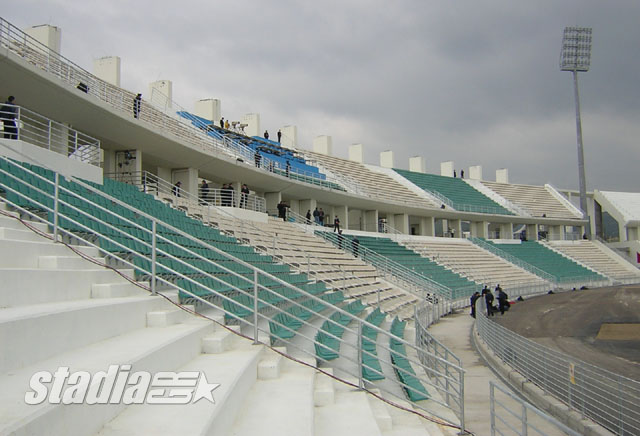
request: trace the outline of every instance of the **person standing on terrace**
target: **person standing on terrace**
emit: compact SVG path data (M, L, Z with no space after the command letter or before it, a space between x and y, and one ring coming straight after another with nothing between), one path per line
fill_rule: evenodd
M279 144L281 141L281 137L282 135L281 130L278 130L277 135L278 140L277 140Z
M140 114L141 106L141 100L142 94L138 93L134 99L133 104L133 114L134 118L138 119Z
M267 130L265 130L264 134L264 138L268 140L269 138L269 134Z
M336 232L340 232L340 221L337 215L336 215L334 219L334 227L333 231Z
M9 96L7 100L0 110L0 117L3 121L4 137L6 139L18 139L17 128L15 120L16 118L17 108L14 106L15 98L14 96Z

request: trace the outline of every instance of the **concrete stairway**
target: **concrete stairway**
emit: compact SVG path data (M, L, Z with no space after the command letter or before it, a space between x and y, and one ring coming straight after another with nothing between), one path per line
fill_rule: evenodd
M183 311L161 296L153 296L125 278L133 278L133 270L114 271L95 264L104 261L95 248L77 247L89 260L80 257L68 247L36 234L14 218L16 214L0 203L1 214L0 219L0 251L3 257L0 269L0 343L4 344L0 362L0 434L63 434L67 435L192 434L268 435L391 434L396 422L386 406L362 392L338 384L309 367L286 359L273 351L233 334L238 327L226 328ZM207 383L220 384L212 392L214 403L204 399L183 405L115 404L88 405L81 397L77 404L53 404L47 398L38 405L27 405L25 399L33 375L41 371L55 372L66 366L70 372L87 371L93 375L101 371L106 372L111 365L131 365L131 372L148 371L152 377L163 371L192 371L206 375ZM70 392L75 384L68 379L62 392ZM223 319L215 309L206 313L217 320ZM35 224L36 229L47 233L47 225ZM95 389L100 388L95 380L88 383ZM52 384L43 383L52 394ZM421 435L432 434L422 427ZM399 424L395 430L406 428Z

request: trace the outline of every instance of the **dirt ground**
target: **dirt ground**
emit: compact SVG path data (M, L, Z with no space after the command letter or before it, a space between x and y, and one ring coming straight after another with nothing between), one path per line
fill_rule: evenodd
M510 330L539 343L618 374L640 381L640 340L602 340L596 339L602 323L640 323L640 285L590 290L581 290L527 298L522 302L516 302L504 316L497 314L493 319Z

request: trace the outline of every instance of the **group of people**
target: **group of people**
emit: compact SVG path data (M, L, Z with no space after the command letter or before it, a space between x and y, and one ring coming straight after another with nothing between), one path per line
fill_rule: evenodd
M235 207L235 203L236 193L232 183L224 183L220 190L220 205L224 207ZM202 204L210 203L214 202L215 197L206 179L203 179L198 188L198 196ZM240 191L240 197L239 208L247 208L250 191L246 184L242 184ZM177 197L182 197L182 182L178 181L172 188L172 194Z
M509 309L510 305L508 297L498 283L495 289L495 296L486 285L483 288L481 293L477 291L470 297L471 309L471 316L475 318L476 316L476 303L479 298L484 298L487 311L487 316L493 316L498 310L503 315ZM498 307L494 306L494 302L497 297Z
M289 205L282 200L278 203L277 207L278 213L278 217L283 219L283 221L287 221L287 208L289 208Z
M325 214L321 207L319 210L317 206L314 210L312 215L313 215L315 223L321 226L325 226L324 225ZM308 211L307 214L307 219L310 220L310 211Z

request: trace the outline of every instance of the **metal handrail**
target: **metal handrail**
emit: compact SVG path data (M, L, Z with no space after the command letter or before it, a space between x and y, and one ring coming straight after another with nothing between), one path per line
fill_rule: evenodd
M492 435L498 434L503 435L513 434L518 436L537 435L544 436L549 426L553 427L555 431L568 436L581 436L582 434L570 428L561 422L510 392L493 381L489 381L489 387L491 430ZM498 394L506 396L509 401L517 406L510 405L505 401L501 401ZM517 421L518 427L516 427L513 421ZM537 423L533 420L542 421ZM540 428L543 424L545 428Z
M473 237L468 238L474 243L480 247L532 273L548 281L555 288L559 287L556 278L552 275L529 263L510 254L487 242L481 238Z
M21 106L6 103L0 107L0 120L3 125L4 139L20 140L72 158L96 166L100 166L101 152L99 140Z
M262 197L252 194L248 194L238 193L235 189L226 191L221 189L208 188L205 193L200 188L197 196L186 190L179 188L154 174L144 171L141 172L113 173L107 173L103 176L119 181L137 186L144 192L159 195L165 194L165 198L171 199L177 206L182 205L189 207L210 207L214 206L223 207L236 207L263 213L266 213L266 200Z
M640 382L611 372L549 348L515 333L489 319L486 315L486 307L484 299L480 298L476 318L476 327L481 340L506 364L547 393L566 404L569 408L590 419L619 435L640 434Z
M363 261L372 265L384 273L384 277L389 280L396 283L405 288L409 287L420 299L428 299L435 302L433 297L436 296L450 300L453 300L453 291L445 286L438 283L427 277L419 276L413 271L406 267L380 254L361 245L354 247L352 243L346 239L341 239L338 235L293 211L288 211L288 218L289 220L298 224L312 226L312 229L323 238L342 250L362 259Z
M0 173L11 180L29 187L29 193L36 192L52 202L47 204L22 192L11 183L1 185L5 191L26 199L51 216L52 223L38 214L8 199L8 203L33 219L53 225L54 241L63 235L80 240L123 264L145 272L150 279L152 291L158 292L158 284L178 290L204 305L224 311L225 316L252 327L254 343L260 343L260 332L271 337L271 332L260 325L273 323L320 347L324 346L302 332L297 332L258 310L260 303L271 312L286 314L312 329L312 323L286 311L280 303L275 304L265 299L265 294L279 296L287 306L305 308L299 300L304 299L326 304L321 298L314 295L194 237L189 234L118 199L109 195L78 179L72 178L74 183L86 190L126 209L136 217L134 221L112 211L67 188L57 173L52 181L5 158L1 158L6 164L18 167L38 180L38 186L30 184L0 167ZM344 329L358 337L358 342L354 345L328 332L324 332L345 347L356 348L359 356L368 355L377 359L377 355L362 348L362 326L388 337L393 337L390 333L334 305L332 309L351 321ZM206 289L221 301L228 301L246 308L253 315L243 318L193 293L180 284L158 273L158 267L174 276ZM207 265L218 268L251 284L253 291L247 291L223 281L219 278L205 271L205 267L192 265L173 255L164 245L180 248ZM187 239L202 248L216 253L229 261L249 269L252 273L252 279L236 272L227 264L213 261L203 256L194 248L183 247L164 236L160 230L168 231ZM224 283L232 288L235 293L248 296L253 303L252 308L234 300L229 296L204 287L188 274L197 274ZM90 215L76 203L82 202L100 210L102 214L109 215L146 234L147 238L133 236L107 220ZM346 373L358 378L361 386L365 386L361 367L379 373L377 369L345 355L344 360L355 364L356 368L345 368ZM99 234L70 214L70 210L109 228L112 234ZM299 299L291 300L261 284L260 277L300 295ZM149 254L133 251L122 244L118 236L129 238L149 249ZM290 340L278 338L287 345L320 360L326 362L323 358ZM159 258L170 259L189 269L190 273L182 273L169 266L157 262ZM449 372L461 374L457 379L462 380L464 371L461 367L442 361L439 356L430 356L447 367ZM100 247L101 241L114 244L123 250L118 253L110 252ZM443 395L448 394L429 379L418 376L420 382L435 389ZM393 336L394 340L411 349L413 353L425 352L401 338ZM62 218L83 231L79 233L66 230L60 224ZM432 370L420 362L407 356L412 366L420 368L427 373ZM384 362L384 366L392 371L403 373L404 369L390 362ZM438 410L432 410L425 404L413 403L416 407L438 416ZM148 267L133 264L132 256L150 262ZM418 392L412 387L396 379L394 383L409 391ZM375 386L392 397L398 395L383 385ZM316 313L317 317L331 323L335 323L328 314ZM429 403L447 406L435 396ZM52 194L43 189L44 184L54 190ZM376 345L391 353L390 348L383 344ZM354 322L358 325L356 329L348 326ZM438 376L450 378L446 373Z

